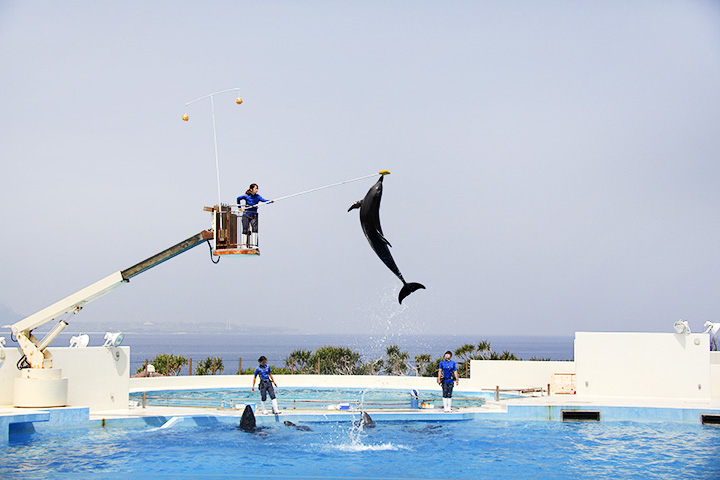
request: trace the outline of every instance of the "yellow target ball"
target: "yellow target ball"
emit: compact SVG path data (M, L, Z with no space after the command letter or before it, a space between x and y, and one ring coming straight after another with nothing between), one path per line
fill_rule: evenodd
M182 116L183 121L187 121L189 120L189 116L186 114Z
M237 99L236 97L236 102L238 105L243 103L243 99L239 97Z

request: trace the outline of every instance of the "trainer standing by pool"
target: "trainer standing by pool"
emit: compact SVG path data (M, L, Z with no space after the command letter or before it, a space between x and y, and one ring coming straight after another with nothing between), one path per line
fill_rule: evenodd
M438 384L442 386L442 389L444 412L451 412L452 393L454 385L459 384L459 379L456 362L451 360L452 354L450 351L445 351L444 358L439 364L438 373Z
M237 204L240 205L241 200L245 200L245 210L241 218L243 230L240 245L246 245L250 248L256 249L258 245L257 239L258 225L258 217L257 206L260 202L269 203L273 201L268 201L258 194L258 184L252 183L244 195L237 197Z
M267 360L265 356L262 356L258 358L259 366L255 369L253 379L252 390L254 393L255 384L257 377L260 376L259 390L261 395L261 406L263 414L267 414L265 403L269 393L272 403L272 410L273 414L280 414L273 386L278 387L271 372L270 368L267 364Z

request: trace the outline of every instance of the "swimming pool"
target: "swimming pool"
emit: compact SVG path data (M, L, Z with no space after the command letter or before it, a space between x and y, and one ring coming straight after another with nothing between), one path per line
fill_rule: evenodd
M303 422L292 416L298 425L309 427L309 432L278 423L249 434L229 424L198 425L189 421L179 422L168 429L134 428L87 428L52 432L11 434L9 444L0 447L0 478L83 478L83 474L93 474L92 478L183 478L193 476L202 478L253 477L304 478L433 478L519 478L529 475L544 479L590 478L661 479L720 479L720 427L676 424L526 422L476 419L463 421L443 422L378 421L375 428L360 429L349 422Z
M280 410L323 409L347 408L356 410L363 406L367 409L411 408L410 390L376 389L362 389L302 388L279 388L275 390ZM260 395L257 389L253 392L248 388L228 389L170 390L147 392L145 398L147 406L192 406L216 408L234 408L239 405L259 403ZM453 397L453 407L481 407L485 401L493 398L493 393L466 393L454 392ZM419 403L442 409L441 392L419 390ZM132 401L142 402L142 393L134 393L129 396Z

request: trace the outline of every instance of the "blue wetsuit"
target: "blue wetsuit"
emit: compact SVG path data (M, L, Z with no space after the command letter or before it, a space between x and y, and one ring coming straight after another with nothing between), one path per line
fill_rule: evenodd
M267 200L262 197L258 194L253 195L251 194L247 194L237 197L237 204L240 204L240 200L245 200L245 203L248 208L245 210L245 214L251 216L255 215L257 213L257 209L256 205L262 202L267 202Z
M457 371L457 367L456 362L450 360L442 360L439 364L439 368L442 372L442 382L443 398L451 398L455 380L453 373Z
M254 375L255 377L260 376L259 390L261 395L261 400L265 402L269 393L271 400L276 398L273 386L270 377L271 370L269 366L265 365L266 366L260 365L255 369Z
M246 194L241 196L237 197L237 204L240 204L241 200L245 200L246 209L242 217L243 234L248 235L252 232L258 233L258 220L257 205L261 202L268 202L258 194L253 195L251 194Z

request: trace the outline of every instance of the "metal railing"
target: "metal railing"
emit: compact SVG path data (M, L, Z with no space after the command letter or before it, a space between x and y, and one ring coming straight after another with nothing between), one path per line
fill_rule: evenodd
M373 398L361 402L357 397L349 398L313 399L281 398L277 397L278 405L281 410L342 410L359 411L365 409L375 410L402 409L412 408L413 403L412 399L392 398ZM169 395L155 395L145 392L130 395L130 399L136 401L143 406L204 408L213 409L236 409L241 408L248 404L256 404L260 402L259 397L245 398L196 397L188 397ZM453 405L459 407L481 407L487 399L481 397L453 397ZM417 406L424 408L442 408L441 397L429 396L425 398L418 398Z

